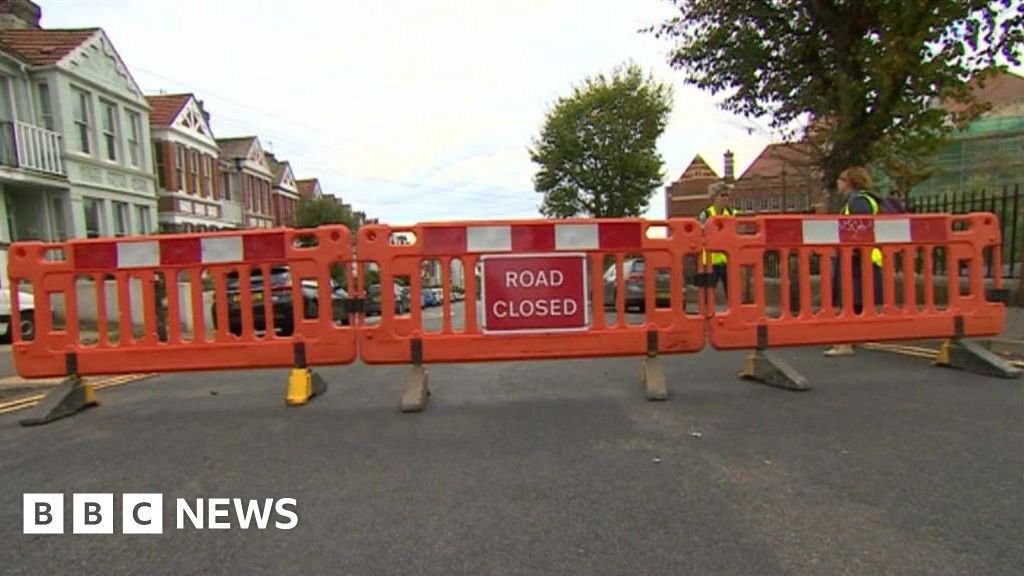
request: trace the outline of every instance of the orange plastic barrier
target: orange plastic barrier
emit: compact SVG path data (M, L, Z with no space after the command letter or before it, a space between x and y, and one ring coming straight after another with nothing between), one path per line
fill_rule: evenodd
M693 352L704 347L703 310L684 310L683 258L700 254L702 230L697 220L650 221L635 219L611 220L581 220L443 223L398 227L371 224L360 229L357 250L360 262L379 265L381 294L379 323L359 327L360 358L367 363L453 362L636 355ZM424 323L423 275L433 266L440 269L441 311L436 332L428 330ZM403 314L391 287L396 278L407 280L411 288L410 313ZM453 305L452 262L459 262L464 280L464 302ZM647 312L641 323L631 323L625 311L630 289L636 304ZM615 296L616 321L609 324L605 315L605 291ZM463 306L462 325L453 320L453 307ZM605 263L609 254L614 260L614 273ZM635 262L643 259L643 272Z
M987 301L983 267L988 256L996 270L1001 270L1000 225L994 214L983 213L960 216L943 215L827 216L767 216L712 219L707 226L705 244L708 250L728 254L728 309L718 310L710 321L710 342L718 350L890 340L996 335L1003 330L1003 304ZM853 264L860 266L862 311L855 313ZM833 279L836 256L840 259L839 275ZM1001 288L1001 274L995 274L994 288ZM874 261L880 256L882 265L876 274ZM876 284L880 279L881 295L876 297ZM837 280L841 289L832 290Z
M13 310L17 312L18 282L30 283L35 299L36 336L29 342L16 337L13 349L17 373L27 377L256 368L352 363L356 356L355 328L349 325L348 295L352 289L348 267L352 259L351 235L343 225L307 230L281 229L114 239L77 240L61 243L18 242L10 248L8 273L12 281Z

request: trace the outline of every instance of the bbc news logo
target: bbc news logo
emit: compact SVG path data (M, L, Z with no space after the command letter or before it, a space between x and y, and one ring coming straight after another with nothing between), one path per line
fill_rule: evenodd
M198 498L193 501L179 497L175 502L175 526L177 530L194 529L254 529L264 530L270 527L281 530L291 530L298 525L297 501L291 498L252 500L233 498ZM121 495L120 534L162 534L164 529L164 499L161 493L126 493ZM76 493L72 495L71 524L73 534L113 534L115 527L114 493ZM63 534L65 529L64 493L25 493L23 497L23 534Z

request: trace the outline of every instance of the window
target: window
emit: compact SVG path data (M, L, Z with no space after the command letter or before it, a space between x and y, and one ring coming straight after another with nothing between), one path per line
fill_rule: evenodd
M76 144L79 152L86 154L91 154L91 148L90 108L89 103L91 95L87 92L72 88L74 105L73 115L75 127Z
M128 234L129 210L129 206L126 202L113 201L114 217L114 235L120 237Z
M177 186L180 191L184 186L184 180L183 176L184 164L184 148L179 145L175 145L176 158L175 162L176 164Z
M128 110L127 114L129 127L128 134L128 140L129 160L131 165L137 167L141 166L142 157L141 156L141 118L139 114Z
M101 99L102 119L102 129L104 144L104 151L108 160L113 161L117 161L117 109L115 104Z
M67 217L65 211L65 203L64 198L55 196L51 198L51 204L54 221L54 225L56 236L56 240L60 241L64 241L68 239L67 230Z
M52 111L51 102L48 84L44 83L37 84L40 110L40 115L43 126L48 130L54 131L54 121Z
M83 198L83 206L85 218L86 238L96 238L103 235L102 216L103 201L98 199L90 198Z
M213 196L213 187L212 166L211 157L205 155L202 157L203 179L203 185L204 195Z
M221 175L221 197L227 200L232 200L230 183L231 184L230 178L230 174L227 172L223 172Z
M144 205L136 205L136 230L139 235L147 235L151 233L150 212L149 207Z
M191 150L190 155L190 171L191 187L190 192L194 194L200 194L199 183L199 172L200 168L199 163L199 154L197 150Z
M160 142L153 142L152 146L153 152L154 164L159 186L164 189L167 189L167 184L164 170L165 168L163 156Z

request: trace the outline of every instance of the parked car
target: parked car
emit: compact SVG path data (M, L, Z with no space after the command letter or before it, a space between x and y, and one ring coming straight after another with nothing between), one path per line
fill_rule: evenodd
M625 259L623 263L623 272L625 276L625 293L624 297L626 310L635 309L644 313L646 305L644 289L645 283L645 261L641 259ZM670 275L666 272L659 270L655 278L655 293L656 305L660 307L668 307L670 302ZM606 308L616 308L617 286L616 267L613 265L606 270L604 277L604 303Z
M381 284L373 284L367 287L367 296L365 306L365 313L367 316L380 315L382 310ZM411 305L408 294L401 286L394 285L395 315L402 315L406 314L411 310Z
M440 303L435 292L428 288L421 288L421 307L425 308L430 307L438 306Z
M272 311L275 334L282 336L290 336L294 330L292 278L289 268L275 267L270 269L270 281L271 301L268 305ZM241 335L242 328L240 280L237 275L229 275L226 289L229 330L233 335ZM268 306L263 302L265 281L261 270L253 270L250 279L254 331L266 331L265 311ZM318 317L319 312L319 296L316 282L303 282L300 286L303 302L303 317L308 318ZM347 303L347 294L345 290L332 282L331 291L331 302L333 318L340 319L340 324L348 324ZM216 301L211 307L211 314L216 328L218 319Z
M6 247L1 247L0 252L0 343L11 343L13 335L11 299L7 271L7 254ZM34 310L34 298L32 294L24 292L19 292L18 301L20 316L20 335L22 340L32 340L35 335Z

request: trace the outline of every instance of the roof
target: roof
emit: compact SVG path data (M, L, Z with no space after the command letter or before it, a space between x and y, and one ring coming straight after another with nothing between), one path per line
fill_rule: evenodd
M0 30L0 48L12 53L31 65L41 66L55 64L77 48L101 29L97 28L87 28L85 29L10 29Z
M314 178L310 179L296 180L296 185L301 196L305 198L312 198L315 194L317 187L319 186L318 179Z
M710 167L700 154L697 154L681 175L679 180L710 179L719 179L718 174Z
M1024 100L1024 77L1007 72L997 74L982 81L976 82L972 88L973 95L980 101L985 102L996 108L1008 103Z
M246 157L253 142L257 136L243 136L245 137L227 138L219 138L216 141L220 150L221 157L230 158Z
M156 126L170 126L187 103L194 96L191 94L175 94L171 95L167 95L145 96L151 108L150 115L150 124Z
M271 167L274 177L274 184L281 184L285 176L290 165L288 161L278 161L271 153L264 153Z
M753 178L770 178L777 177L788 171L795 175L798 170L810 166L810 152L809 145L803 142L769 144L739 178L739 182Z

